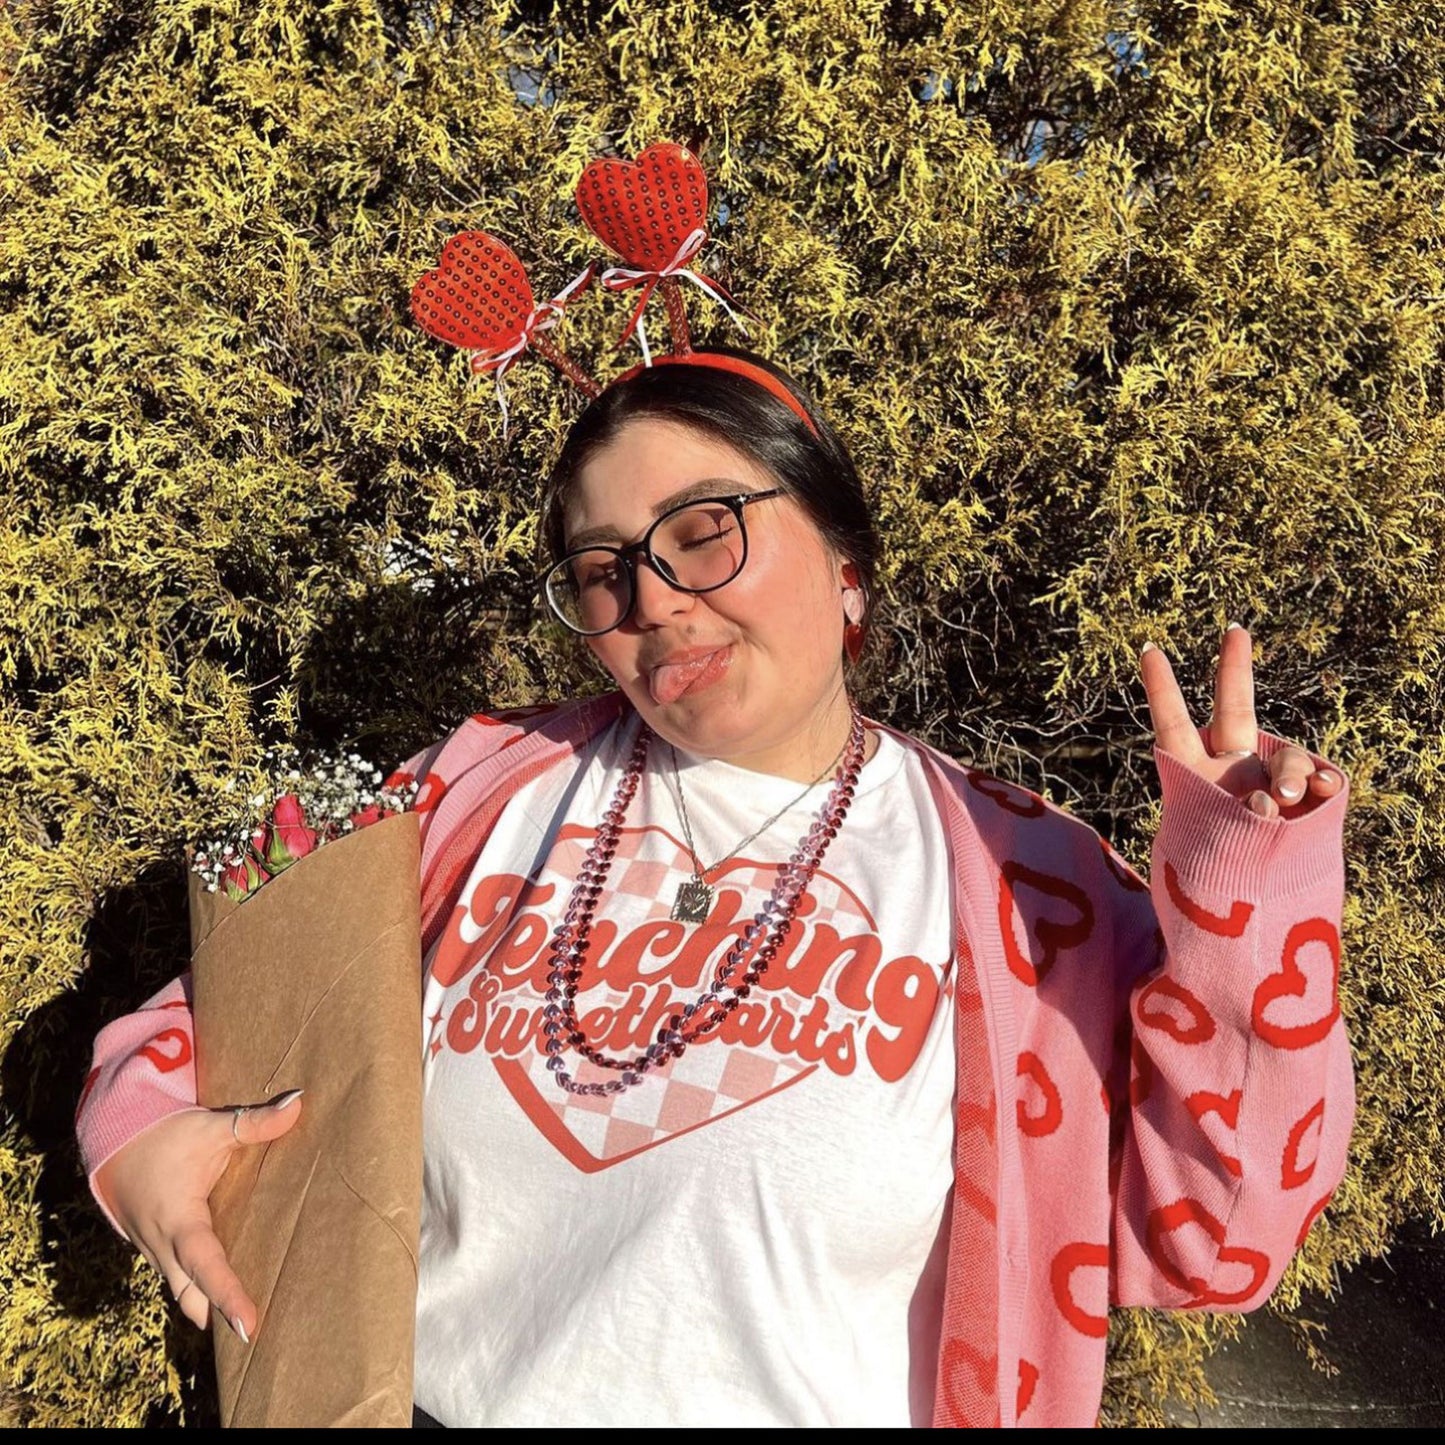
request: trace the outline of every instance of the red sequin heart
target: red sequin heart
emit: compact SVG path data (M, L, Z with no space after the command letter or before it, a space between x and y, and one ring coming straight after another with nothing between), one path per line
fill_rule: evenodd
M594 160L585 169L576 188L576 203L586 225L601 242L634 268L657 271L671 264L685 240L697 229L706 229L708 194L706 175L700 163L684 146L661 142L645 149L634 162L609 159Z
M468 231L452 237L443 248L437 268L422 276L411 292L411 310L418 324L429 334L452 345L472 351L509 349L521 336L535 305L532 288L521 262L506 244L482 231Z

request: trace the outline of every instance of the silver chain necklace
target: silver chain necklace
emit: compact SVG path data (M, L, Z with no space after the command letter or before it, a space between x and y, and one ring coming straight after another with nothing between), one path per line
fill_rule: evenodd
M670 920L693 924L705 922L710 913L716 897L716 889L706 881L706 876L731 860L802 799L837 767L848 747L848 739L826 768L795 797L764 821L762 825L736 845L726 856L705 867L698 856L690 825L675 748L669 743L672 767L684 835L693 866L694 876L679 885L670 916Z

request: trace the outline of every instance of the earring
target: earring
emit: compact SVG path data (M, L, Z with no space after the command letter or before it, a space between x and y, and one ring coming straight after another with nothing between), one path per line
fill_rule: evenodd
M844 584L844 606L845 626L843 640L845 653L852 665L857 665L864 646L866 632L863 620L865 609L864 592L860 582L856 566L848 562L841 570L841 578Z

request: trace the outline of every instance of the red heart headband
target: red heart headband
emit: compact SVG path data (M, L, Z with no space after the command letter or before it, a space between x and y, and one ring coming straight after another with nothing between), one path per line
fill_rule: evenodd
M585 224L623 263L601 273L602 288L616 292L642 287L618 347L637 334L644 362L608 383L613 386L656 364L700 364L749 378L789 407L816 436L817 428L801 403L777 377L740 357L693 351L680 281L684 278L722 306L743 331L747 330L733 308L743 309L720 282L690 266L706 243L707 181L701 164L687 148L666 142L646 148L634 162L600 158L586 166L576 189L576 202ZM472 371L494 373L505 436L508 418L503 376L527 350L534 350L560 370L590 401L605 389L557 347L546 333L557 327L566 306L590 286L598 268L591 264L552 299L538 306L523 265L505 243L483 231L468 231L451 238L443 248L437 268L426 273L413 288L410 307L421 328L444 342L470 351ZM672 353L653 360L642 318L647 301L660 288L668 316Z

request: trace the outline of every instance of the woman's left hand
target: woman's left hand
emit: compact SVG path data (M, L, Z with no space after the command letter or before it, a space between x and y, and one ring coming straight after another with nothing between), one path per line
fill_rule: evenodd
M1258 730L1255 717L1251 638L1244 628L1236 625L1223 634L1215 683L1213 708L1207 731L1208 750L1203 745L1164 651L1148 643L1138 659L1158 746L1188 765L1195 773L1225 789L1260 816L1294 818L1308 813L1342 790L1343 778L1335 769L1317 767L1308 750L1293 743L1279 750L1267 762L1254 752ZM1225 754L1247 751L1247 756Z

